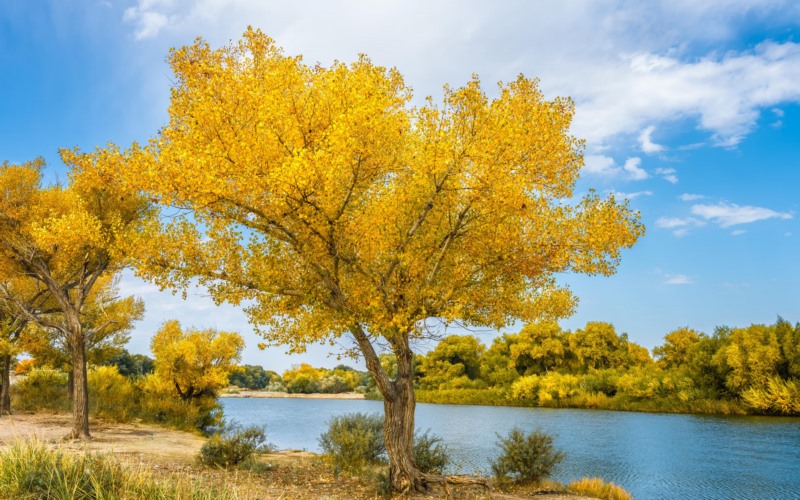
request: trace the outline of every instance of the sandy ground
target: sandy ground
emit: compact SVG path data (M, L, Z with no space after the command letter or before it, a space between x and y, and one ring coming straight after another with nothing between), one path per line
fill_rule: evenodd
M120 423L91 420L90 428L93 439L89 441L61 441L70 429L71 416L64 414L17 414L0 416L0 450L17 440L37 439L58 447L75 451L109 453L135 467L143 467L168 480L177 476L197 480L236 492L243 499L356 499L377 498L371 485L360 478L335 477L316 455L308 452L282 451L261 455L262 472L213 470L199 465L196 458L205 438L194 434L141 423ZM524 498L495 492L488 493L478 488L459 492L451 498L480 498L503 499ZM559 495L538 495L533 498L541 500L589 500L584 497ZM444 491L421 495L413 498L443 498Z
M365 399L363 394L357 393L323 394L316 393L314 394L291 394L284 392L258 391L254 390L239 389L234 392L223 391L218 397L229 398L286 398L309 399L333 399L356 400L361 400Z

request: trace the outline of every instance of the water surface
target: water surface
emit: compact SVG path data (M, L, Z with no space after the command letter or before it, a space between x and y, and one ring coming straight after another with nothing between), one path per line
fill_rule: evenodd
M540 429L554 436L555 445L567 455L553 478L567 482L586 476L598 476L622 486L637 498L680 498L695 499L764 498L781 499L800 498L800 419L776 417L731 417L654 414L588 410L417 404L417 428L429 429L446 443L460 473L488 473L489 463L498 453L496 433L504 435L515 426L527 430ZM358 400L272 399L228 399L221 399L227 419L244 424L267 425L268 440L280 449L300 449L319 451L318 436L326 430L330 417L354 412L383 413L383 402Z

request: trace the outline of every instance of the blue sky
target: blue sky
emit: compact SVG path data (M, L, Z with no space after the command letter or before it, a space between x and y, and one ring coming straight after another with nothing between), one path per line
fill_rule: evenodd
M380 65L398 67L414 90L418 103L427 95L440 96L442 84L461 85L477 72L491 94L495 82L512 80L518 73L539 77L547 97L571 96L578 106L572 133L587 139L586 164L577 192L591 188L629 198L647 226L647 235L625 255L614 278L562 276L581 300L577 314L562 323L565 328L579 328L588 321L608 321L648 349L660 344L666 332L687 325L710 334L717 325L739 326L773 322L779 314L791 321L800 321L800 196L800 4L790 0L682 0L639 2L604 0L550 2L408 1L126 0L28 0L0 3L0 160L19 162L44 156L52 179L65 176L57 156L58 147L93 148L111 141L123 146L152 137L166 121L171 72L164 61L170 47L188 44L200 35L216 46L238 39L249 23L273 37L290 54L303 54L307 62L351 61L364 52ZM280 347L261 352L242 312L230 307L216 308L200 290L194 290L185 302L127 274L123 292L141 295L147 302L146 319L139 324L129 346L132 351L147 353L150 336L165 319L178 318L186 325L238 330L249 343L243 361L281 370L301 361L333 366L337 347L319 346L302 355L285 355ZM493 335L487 331L479 336L488 345Z

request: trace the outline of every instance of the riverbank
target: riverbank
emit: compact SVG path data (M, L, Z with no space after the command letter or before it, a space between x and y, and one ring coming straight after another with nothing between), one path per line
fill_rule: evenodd
M361 400L365 399L364 394L358 393L345 393L331 394L323 393L301 394L292 394L285 392L236 389L233 390L229 389L221 392L218 397L223 398L282 398L305 399L331 399L354 400Z
M120 423L91 419L92 440L64 442L60 441L69 431L72 417L67 414L17 414L0 416L0 453L15 442L33 439L63 451L74 453L99 453L109 455L132 468L145 471L164 481L190 481L229 492L236 498L249 499L293 498L302 499L330 498L335 499L364 499L377 498L374 480L363 477L334 476L329 467L314 453L290 450L276 451L259 456L257 464L249 469L215 469L199 465L196 458L205 438L195 434L142 423ZM540 500L591 500L587 497L564 494L545 494L527 492L514 495L497 492L486 492L479 488L468 488L457 492L450 498L477 499L509 499L534 497ZM442 498L446 496L444 491L434 491L427 495L420 495L412 498Z

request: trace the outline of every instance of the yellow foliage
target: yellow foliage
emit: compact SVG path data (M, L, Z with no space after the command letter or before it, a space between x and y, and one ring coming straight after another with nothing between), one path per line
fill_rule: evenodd
M298 57L289 57L266 35L249 28L241 41L216 50L203 41L171 51L169 60L177 79L171 95L170 123L144 147L135 144L118 160L85 165L83 172L126 190L144 192L157 203L193 208L192 216L162 226L153 222L148 233L134 238L140 274L165 286L182 287L197 277L219 301L253 300L247 313L267 339L301 351L307 343L360 328L393 341L418 334L421 320L432 317L500 327L519 319L527 321L564 316L574 310L575 298L554 282L555 273L569 270L591 274L613 274L622 248L629 247L644 233L637 214L612 199L590 194L573 207L561 201L570 198L582 164L583 142L568 134L575 105L568 99L546 100L534 80L522 77L501 86L498 98L488 99L476 77L460 88L447 88L442 103L410 107L411 92L396 70L379 67L363 56L353 63L308 66ZM97 154L111 158L118 152L113 146Z
M95 366L88 371L88 386L90 398L90 409L94 415L126 422L136 410L136 402L134 392L134 386L128 378L120 374L116 366Z
M240 359L244 343L240 335L234 332L219 332L213 329L199 330L191 329L183 332L178 321L172 320L164 323L161 328L154 336L151 343L151 349L154 355L155 375L161 382L150 380L146 382L159 392L166 391L165 387L170 387L169 391L185 400L207 396L215 396L220 389L227 386L230 373L236 368L236 364Z
M616 485L612 482L606 482L600 478L586 478L584 477L567 485L566 490L578 495L583 495L602 500L631 500L631 495L621 487Z

